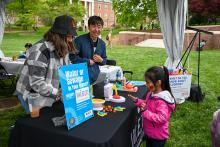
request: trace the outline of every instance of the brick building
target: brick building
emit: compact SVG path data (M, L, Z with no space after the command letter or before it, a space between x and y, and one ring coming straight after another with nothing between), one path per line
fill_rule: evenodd
M114 26L116 21L116 18L113 9L112 4L112 0L81 0L85 8L86 12L86 13L83 20L82 25L82 26L87 27L88 22L88 18L91 16L96 15L102 17L102 18L104 22L104 28L109 28Z
M116 21L114 12L112 4L112 1L110 0L93 0L95 1L94 4L94 15L98 15L98 16L102 17L102 18L104 22L104 27L109 28L114 26Z

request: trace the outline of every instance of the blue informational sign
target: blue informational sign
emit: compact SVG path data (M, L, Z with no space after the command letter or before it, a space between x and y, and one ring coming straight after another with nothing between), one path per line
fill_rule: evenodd
M66 119L68 130L74 127L91 118L94 116L90 89L90 84L89 80L87 64L86 63L82 63L80 64L72 64L64 66L62 66L59 70L59 74L62 92Z

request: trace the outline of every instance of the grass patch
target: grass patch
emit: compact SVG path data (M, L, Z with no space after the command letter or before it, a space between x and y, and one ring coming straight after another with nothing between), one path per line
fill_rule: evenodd
M187 101L180 105L178 105L176 110L172 116L170 124L170 131L171 136L166 145L168 147L184 147L182 146L191 147L207 147L211 146L210 123L212 119L213 112L216 111L219 106L220 102L215 98L220 95L219 88L220 90L220 79L219 81L220 73L219 67L220 59L220 50L205 50L201 52L201 67L200 80L202 91L206 93L206 96L203 102L198 104ZM167 56L165 49L149 48L144 48L132 46L114 46L113 44L113 49L107 49L107 54L109 59L114 59L117 61L117 65L121 66L125 70L130 70L134 72L133 79L136 80L144 80L144 74L145 70L151 66L156 65L163 65ZM30 42L32 43L37 41L41 38L43 33L48 29L46 28L40 28L39 32L26 35L19 33L5 33L2 48L7 56L12 56L19 53L20 50L23 50L23 47L26 42ZM24 116L25 114L24 110L19 107L12 110L5 111L0 113L0 142L3 147L7 145L8 135L8 128L15 123L16 119ZM193 51L192 52L189 58L190 58L189 70L196 74L197 72L197 52ZM105 30L102 35L103 40L105 40L105 35L109 32ZM197 81L196 77L192 77L193 83L196 83ZM80 35L86 32L79 32Z

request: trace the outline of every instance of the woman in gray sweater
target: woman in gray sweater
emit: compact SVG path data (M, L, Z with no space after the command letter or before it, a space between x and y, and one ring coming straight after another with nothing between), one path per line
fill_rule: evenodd
M19 80L18 80L16 89L18 93L18 97L22 105L28 113L32 111L32 106L36 106L40 108L47 106L51 106L58 99L60 99L61 93L59 89L59 82L58 69L63 65L71 63L69 59L69 55L71 52L71 55L76 53L76 50L73 45L74 36L76 36L75 23L72 17L64 15L56 17L55 21L52 27L49 31L44 34L44 40L36 44L29 50L28 55L23 68L20 74Z

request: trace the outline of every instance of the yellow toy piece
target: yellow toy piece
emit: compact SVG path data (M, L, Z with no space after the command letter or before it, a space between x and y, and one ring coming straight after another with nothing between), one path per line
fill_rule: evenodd
M99 112L98 110L97 115L103 117L107 115L107 113L100 111Z
M113 88L111 89L115 91L115 95L118 95L118 93L116 85L115 84L111 87Z
M104 104L105 102L105 100L96 98L93 98L92 101L93 104Z
M126 108L125 107L117 106L113 108L115 109L113 110L118 111L124 111Z

